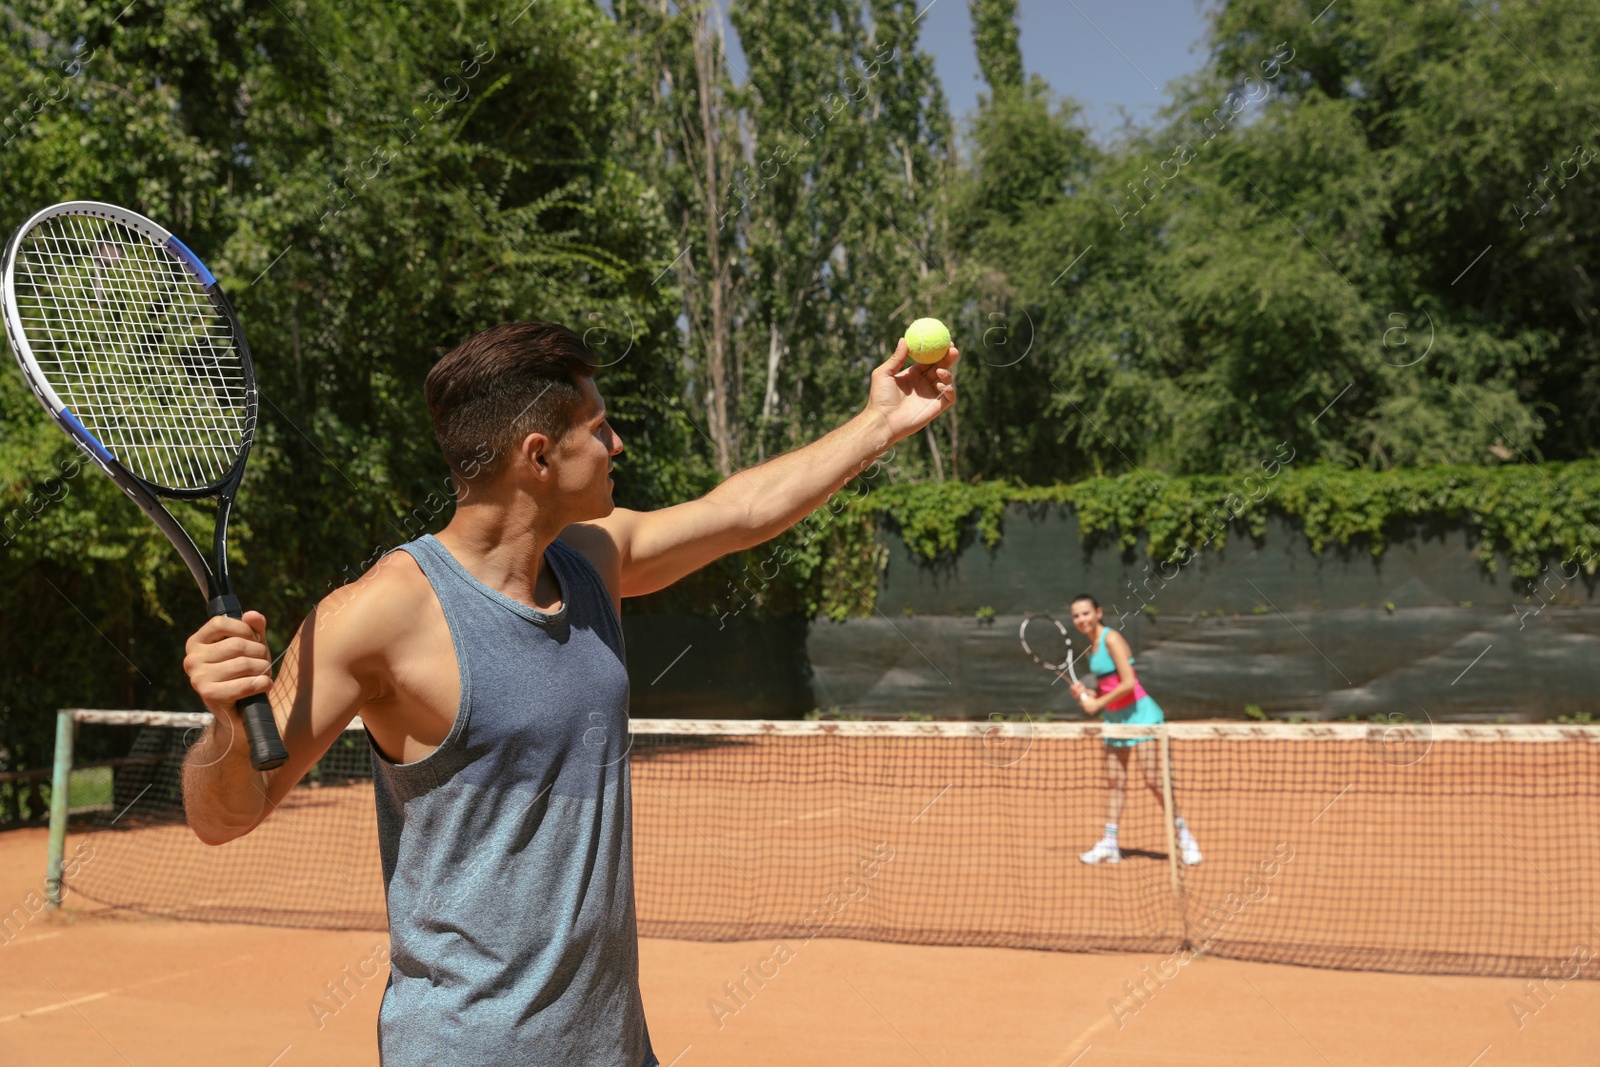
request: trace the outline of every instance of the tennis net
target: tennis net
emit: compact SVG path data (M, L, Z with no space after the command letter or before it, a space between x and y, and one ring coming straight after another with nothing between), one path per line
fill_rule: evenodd
M1328 967L1422 973L1600 978L1600 727L1179 723L1151 727L1032 723L723 722L635 720L631 745L636 899L641 935L708 940L855 938L920 944L1195 954ZM385 927L367 742L359 724L344 736L271 818L249 836L216 849L202 845L183 824L178 764L207 715L81 711L62 714L125 754L114 765L74 771L62 869L67 890L93 901L176 918L329 928ZM1077 859L1099 837L1106 814L1107 736L1136 740L1120 824L1121 863L1087 866ZM1172 843L1172 810L1187 818L1204 860L1184 865Z

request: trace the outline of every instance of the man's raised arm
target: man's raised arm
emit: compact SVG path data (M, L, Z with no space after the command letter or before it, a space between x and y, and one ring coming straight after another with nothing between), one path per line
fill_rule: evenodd
M380 635L384 595L378 574L370 574L332 594L308 615L285 653L276 680L271 682L271 656L263 637L267 621L259 612L246 612L243 619L211 618L187 642L184 667L191 684L216 719L186 756L183 773L184 804L189 825L206 844L221 844L252 831L325 752L374 692L373 648ZM286 763L271 771L255 771L250 765L243 725L233 706L237 700L266 690L288 753Z
M653 512L618 511L592 525L603 528L613 540L620 560L622 597L640 596L659 590L718 558L768 541L812 512L895 443L918 431L955 402L953 367L960 354L953 347L939 364L909 364L903 338L892 357L872 373L868 401L861 413L810 445L733 475L701 499Z

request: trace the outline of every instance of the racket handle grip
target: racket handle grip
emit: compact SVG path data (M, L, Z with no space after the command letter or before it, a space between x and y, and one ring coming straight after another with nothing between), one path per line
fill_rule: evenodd
M264 694L257 694L238 701L236 708L244 724L252 768L257 771L272 770L282 765L287 760L287 751L282 741L268 697ZM232 618L242 618L242 607L236 596L226 594L209 601L208 610L211 616L225 615Z
M287 760L287 752L280 735L269 700L265 694L259 694L237 702L236 708L244 723L252 768L257 771L272 770L282 765Z

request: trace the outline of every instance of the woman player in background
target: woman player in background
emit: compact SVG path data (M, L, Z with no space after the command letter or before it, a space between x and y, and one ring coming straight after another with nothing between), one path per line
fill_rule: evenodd
M1076 628L1089 637L1092 651L1088 666L1098 680L1099 696L1094 696L1079 682L1073 690L1086 714L1104 714L1105 723L1159 724L1165 720L1161 708L1142 688L1134 671L1130 647L1122 635L1103 626L1101 609L1095 597L1081 593L1071 603L1071 618ZM1105 836L1079 859L1088 864L1119 862L1118 823L1124 800L1130 754L1137 752L1144 780L1159 805L1164 802L1155 749L1138 747L1150 737L1132 738L1105 738L1109 794ZM1175 825L1183 862L1188 865L1200 864L1202 857L1194 837L1174 804Z

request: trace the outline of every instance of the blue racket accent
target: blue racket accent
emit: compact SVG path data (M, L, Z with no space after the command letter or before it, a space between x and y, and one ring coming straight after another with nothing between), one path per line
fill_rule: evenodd
M208 288L216 284L216 279L208 269L192 251L174 235L169 235L166 243L169 249L179 256L199 277L204 285Z
M108 462L115 459L96 437L86 429L72 412L64 407L59 410L62 417L99 458Z

